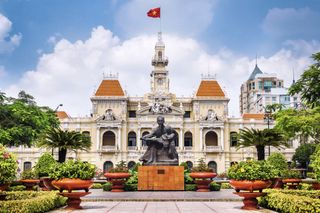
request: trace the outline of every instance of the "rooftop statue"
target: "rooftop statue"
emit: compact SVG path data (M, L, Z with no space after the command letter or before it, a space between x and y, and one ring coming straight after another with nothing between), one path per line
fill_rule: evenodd
M158 116L157 119L158 127L152 130L151 133L146 135L141 138L141 140L145 141L148 147L144 154L139 160L143 162L143 165L178 165L178 154L175 148L175 144L174 140L175 140L177 136L174 132L172 128L164 125L165 121L163 116Z

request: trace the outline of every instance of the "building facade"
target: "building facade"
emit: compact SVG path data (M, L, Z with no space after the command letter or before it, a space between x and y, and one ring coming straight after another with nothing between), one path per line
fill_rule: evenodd
M293 107L298 107L301 101L299 95L292 96L288 95L288 88L285 88L283 80L277 78L276 74L271 74L263 73L260 69L257 64L256 65L249 78L246 82L241 85L240 92L239 100L240 112L241 114L248 113L264 113L266 106L274 104L281 104L284 108Z
M160 115L164 117L166 125L170 125L178 136L175 142L179 157L179 162L186 162L191 166L197 163L200 158L204 158L210 167L219 173L225 172L232 163L256 157L255 147L236 150L237 139L236 134L243 127L265 129L266 123L260 114L245 114L240 118L228 118L228 105L229 99L226 94L221 88L218 81L210 76L203 77L197 91L193 97L178 97L170 91L169 73L166 68L169 62L165 52L165 46L160 32L155 47L154 56L151 63L153 67L150 77L150 92L140 97L129 97L123 90L117 76L111 75L105 76L95 93L91 98L92 106L92 117L70 117L64 112L56 112L61 122L61 128L68 130L75 130L90 135L93 144L90 151L69 152L67 157L77 158L95 164L99 168L105 171L121 160L127 161L129 167L137 163L147 148L140 138L151 131L156 125L156 118ZM9 149L17 153L21 170L34 165L38 158L46 149L18 147ZM294 151L293 147L283 151L289 161Z

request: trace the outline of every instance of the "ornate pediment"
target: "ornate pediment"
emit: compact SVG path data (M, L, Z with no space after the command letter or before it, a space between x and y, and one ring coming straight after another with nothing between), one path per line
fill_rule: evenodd
M137 111L137 114L140 115L167 115L165 114L172 115L183 115L184 113L184 111L179 108L172 106L167 106L162 104L156 103L150 106L145 107Z

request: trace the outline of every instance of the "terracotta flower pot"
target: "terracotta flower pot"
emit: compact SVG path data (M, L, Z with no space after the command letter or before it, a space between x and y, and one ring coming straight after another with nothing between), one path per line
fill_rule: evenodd
M297 189L297 186L300 184L301 180L302 179L296 178L286 178L288 179L283 179L282 182L286 184L288 187L288 189Z
M52 185L52 181L55 179L47 177L43 177L39 180L43 180L42 181L44 185L47 189L47 190L51 191L52 190L56 190L59 188L56 188L56 187Z
M93 182L92 180L84 180L76 178L70 179L72 178L65 178L58 180L54 180L52 181L52 185L59 189L60 193L61 192L64 190L68 190L69 193L73 191L71 190L85 190L85 192L88 192L90 187L92 186Z
M212 172L192 172L191 174L190 172L190 177L196 180L194 181L197 185L197 192L209 192L210 187L209 184L213 181L208 178L213 178L217 176L217 174Z
M132 175L129 173L106 173L103 175L111 180L109 181L113 184L112 185L111 189L112 188L111 192L124 192L124 184L127 178L128 178Z
M230 180L230 185L238 192L241 190L247 190L251 192L252 192L255 190L259 190L259 192L262 192L262 190L270 186L272 182L268 180L265 181L265 180Z
M26 185L26 190L33 190L33 187L39 184L40 180L34 179L27 179L23 180L20 180L20 182L22 182L25 187Z

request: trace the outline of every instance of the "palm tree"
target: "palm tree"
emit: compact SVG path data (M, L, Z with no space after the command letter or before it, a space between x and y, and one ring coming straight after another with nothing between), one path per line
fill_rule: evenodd
M72 151L81 150L88 151L89 148L90 150L91 145L91 141L90 136L74 131L63 130L59 128L52 128L47 131L45 135L41 138L38 144L41 147L55 148L59 148L58 155L59 157L58 162L64 162L66 159L67 150L74 150Z
M258 160L264 160L265 158L265 147L268 146L279 147L283 146L288 147L288 145L285 138L283 134L277 130L273 129L262 129L264 130L255 129L243 128L245 129L240 129L239 138L240 139L237 145L238 149L246 147L255 146L255 147L257 151Z

